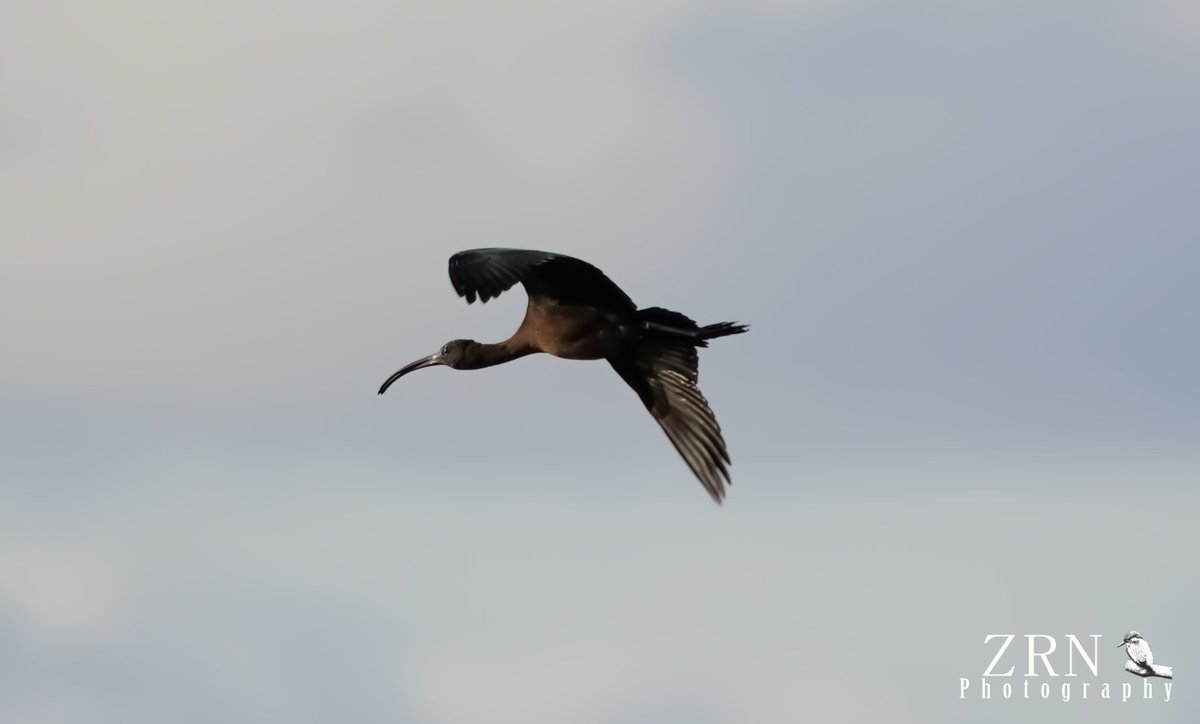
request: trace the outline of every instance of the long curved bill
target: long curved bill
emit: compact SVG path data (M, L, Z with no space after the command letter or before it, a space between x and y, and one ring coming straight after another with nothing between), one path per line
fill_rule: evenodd
M411 372L428 367L443 364L439 359L439 355L436 353L415 361L403 367L390 376L382 385L378 391L380 395L384 394L389 387L397 380L401 377Z

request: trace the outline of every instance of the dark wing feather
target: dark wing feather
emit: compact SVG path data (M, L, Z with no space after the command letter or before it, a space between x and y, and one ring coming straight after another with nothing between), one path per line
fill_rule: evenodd
M714 500L719 503L724 499L726 486L730 481L728 466L730 459L715 415L697 386L698 364L696 349L688 344L665 344L657 342L646 344L638 353L609 361L614 369L636 392L676 449Z
M489 248L464 251L453 255L449 261L449 275L456 292L472 304L477 298L484 303L521 282L531 298L540 297L551 299L563 304L592 306L617 311L631 311L637 308L628 295L598 269L587 262L564 255L532 250Z

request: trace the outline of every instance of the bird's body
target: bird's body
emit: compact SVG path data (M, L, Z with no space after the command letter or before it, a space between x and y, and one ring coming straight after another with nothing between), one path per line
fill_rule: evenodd
M614 313L593 307L578 305L564 305L553 299L542 297L530 299L523 322L511 339L530 346L536 351L571 360L595 360L608 358L618 350L623 341L623 337L620 317Z
M479 249L456 253L449 261L450 278L456 291L470 303L478 299L485 302L521 282L529 296L524 320L510 338L494 345L455 339L436 353L397 370L379 389L381 395L396 379L414 370L439 364L461 369L477 369L507 362L536 352L572 360L606 360L635 391L714 500L720 502L724 498L729 459L717 420L698 389L698 347L705 347L710 339L745 332L747 327L729 322L700 326L682 314L657 307L639 309L625 293L594 266L575 258L546 252L512 249Z
M1122 645L1126 646L1126 652L1130 660L1142 668L1153 669L1153 656L1148 642L1144 639L1135 631L1129 633L1125 638Z

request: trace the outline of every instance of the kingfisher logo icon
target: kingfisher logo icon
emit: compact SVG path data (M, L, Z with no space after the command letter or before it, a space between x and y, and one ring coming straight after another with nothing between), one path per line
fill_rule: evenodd
M959 677L959 698L987 700L1036 699L1066 702L1090 699L1113 700L1123 702L1137 699L1167 703L1172 699L1173 668L1155 663L1149 644L1136 629L1126 634L1118 647L1124 647L1128 658L1124 663L1124 670L1145 680L1139 686L1127 680L1114 682L1104 675L1117 669L1116 662L1102 659L1105 651L1112 652L1112 647L1102 645L1103 634L1080 636L1069 634L1061 638L1047 634L986 634L983 642L989 651L990 657L979 678Z
M1173 672L1171 667L1154 664L1152 652L1149 643L1135 630L1126 634L1122 643L1117 647L1125 647L1129 660L1125 665L1125 670L1141 677L1159 677L1167 679L1173 679Z

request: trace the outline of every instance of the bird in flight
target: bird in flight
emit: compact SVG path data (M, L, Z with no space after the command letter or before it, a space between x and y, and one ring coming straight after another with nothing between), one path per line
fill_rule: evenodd
M748 326L729 322L701 326L685 315L657 307L639 309L629 296L595 266L570 256L533 250L491 248L462 251L449 258L449 275L455 291L469 303L485 303L520 282L527 292L528 304L522 323L509 339L493 344L461 339L448 342L435 353L412 362L390 375L377 392L382 395L400 376L439 364L462 370L489 367L535 353L544 353L571 360L606 360L638 396L712 498L719 504L725 496L730 459L716 417L698 388L698 348L707 346L710 339L747 332Z

